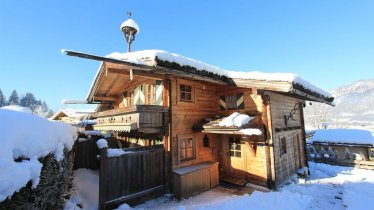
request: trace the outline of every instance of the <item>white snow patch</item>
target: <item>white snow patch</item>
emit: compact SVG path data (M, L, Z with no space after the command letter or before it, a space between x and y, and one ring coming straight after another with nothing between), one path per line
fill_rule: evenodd
M32 182L32 187L36 187L39 182L39 177L42 165L37 159L52 153L59 162L63 157L63 148L71 150L77 135L77 129L67 124L47 120L41 117L27 113L4 109L0 109L0 130L1 136L0 159L0 166L1 170L0 177L0 202L11 196L15 192L19 190L27 184L30 179ZM14 162L19 158L23 158L22 162Z
M108 145L106 140L104 139L99 139L96 143L99 149L108 148Z
M374 140L372 132L366 130L356 129L328 129L324 130L317 130L315 134L313 136L311 141L314 142L323 142L336 143L357 144L374 144Z
M125 26L134 28L138 31L136 32L139 33L140 29L138 25L135 21L130 18L128 19L121 24L120 28L122 31L122 28L127 27Z
M107 152L107 157L117 157L127 153L133 153L130 151L125 151L122 149L108 149Z
M250 128L246 129L242 129L238 131L244 134L249 136L252 135L258 135L256 136L262 135L262 134L261 130L253 128Z
M79 169L74 171L74 175L73 186L72 191L73 191L72 195L69 200L65 201L64 210L98 210L99 186L99 171L95 169L95 171L87 169ZM82 208L78 207L79 204Z
M237 112L234 112L234 113L227 117L222 120L218 125L224 127L230 127L232 126L241 127L249 122L254 118L245 114L241 114Z
M11 105L7 106L4 106L0 108L0 109L9 110L21 112L28 113L32 114L32 110L30 108L24 107L17 105Z

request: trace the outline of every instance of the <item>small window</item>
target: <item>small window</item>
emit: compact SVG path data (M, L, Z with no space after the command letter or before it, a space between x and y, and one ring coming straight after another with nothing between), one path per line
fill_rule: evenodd
M286 145L287 147L286 142L286 138L284 137L283 136L280 140L280 146L279 144L280 148L280 156L282 156L282 155L287 153L287 149Z
M179 148L179 160L182 161L196 158L195 145L195 141L191 134L189 135L184 137L178 138Z
M147 85L146 88L146 104L151 105L155 104L155 85Z
M237 109L237 99L236 95L231 95L233 96L227 96L227 103L228 109Z
M236 157L241 158L241 157L242 149L241 151L242 144L240 142L240 137L229 137L229 152L231 157Z
M179 88L180 100L180 101L191 102L193 101L192 88L192 86L188 85L180 84Z

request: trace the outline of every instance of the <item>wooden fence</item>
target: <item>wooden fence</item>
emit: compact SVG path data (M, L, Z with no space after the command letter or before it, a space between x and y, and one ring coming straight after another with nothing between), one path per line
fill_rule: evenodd
M311 161L320 163L324 163L332 165L347 166L358 168L373 170L374 170L374 161L369 161L351 160L347 160L328 158L307 158Z
M99 169L100 164L98 156L100 155L100 151L97 147L96 142L97 140L103 138L100 136L93 136L89 139L81 141L77 140L74 145L75 156L74 159L74 170L81 168L85 168L94 170ZM115 148L117 147L115 139L107 139L108 144L109 148Z
M107 155L107 148L100 149L100 167L99 190L99 209L101 210L114 208L123 203L135 203L160 195L164 192L165 173L164 164L165 158L164 145L155 145L150 146L122 149L125 153L119 156L109 157Z

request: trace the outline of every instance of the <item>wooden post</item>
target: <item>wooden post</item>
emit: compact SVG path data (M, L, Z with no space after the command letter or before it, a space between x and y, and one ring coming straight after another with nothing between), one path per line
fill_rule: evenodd
M307 156L306 138L305 129L304 115L303 110L303 103L300 102L299 104L300 116L301 123L302 137L301 136L302 140L304 153L304 158L305 166L309 168L309 166Z
M105 210L106 208L105 202L106 202L106 190L105 184L108 184L104 181L106 180L107 166L106 168L107 162L107 148L105 147L100 149L100 162L99 181L99 210Z

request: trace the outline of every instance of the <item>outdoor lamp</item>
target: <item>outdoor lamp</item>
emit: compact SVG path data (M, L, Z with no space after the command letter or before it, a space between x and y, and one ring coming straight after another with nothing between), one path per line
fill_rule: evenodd
M123 32L128 44L128 52L131 52L131 45L132 43L135 39L135 35L140 31L139 27L137 23L131 19L131 12L126 13L128 14L129 18L121 24L120 28L122 32Z

